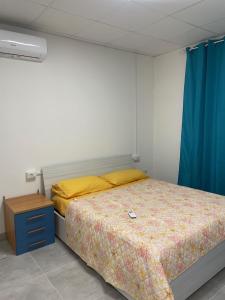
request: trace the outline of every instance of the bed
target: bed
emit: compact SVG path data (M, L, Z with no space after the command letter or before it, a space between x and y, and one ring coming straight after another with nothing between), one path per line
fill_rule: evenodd
M173 299L180 300L185 299L189 296L218 272L225 267L225 197L185 188L152 179L148 179L123 187L118 187L95 196L89 196L83 201L70 203L65 218L55 211L56 227L56 234L89 265L102 275L105 280L113 285L128 299ZM88 175L95 175L118 169L135 167L131 155L97 159L87 161L64 164L43 168L43 175L46 196L51 197L51 186L62 179ZM127 217L127 211L131 208L129 202L132 198L132 207L137 213L137 218L134 222ZM89 241L90 250L84 248L84 240ZM117 276L112 271L118 268ZM117 253L118 245L121 250ZM99 251L90 251L97 248Z

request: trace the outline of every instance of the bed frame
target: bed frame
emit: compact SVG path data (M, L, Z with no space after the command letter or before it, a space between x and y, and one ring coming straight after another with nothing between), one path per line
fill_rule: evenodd
M97 175L114 170L135 167L135 163L133 160L131 155L122 155L120 156L116 156L69 163L55 165L42 168L45 194L50 200L51 196L51 186L62 179L82 176L91 175ZM198 289L225 267L225 240L206 255L201 258L188 269L174 280L169 283L173 291L176 300L185 300ZM66 245L67 243L65 228L65 218L55 211L55 216L56 234ZM132 298L123 291L119 290L120 293L124 295L127 299L132 300Z

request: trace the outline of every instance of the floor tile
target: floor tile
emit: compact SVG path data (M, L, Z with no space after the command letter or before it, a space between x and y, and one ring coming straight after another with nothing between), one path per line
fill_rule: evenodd
M103 281L103 279L94 271L86 266L84 263L76 261L75 263L65 266L58 270L51 272L47 274L49 279L52 283L59 291L63 298L63 299L68 300L72 299L81 300L107 300L116 299L121 300L126 299L109 285ZM76 298L73 296L76 295Z
M6 258L7 256L14 255L13 251L7 240L1 240L0 243L0 260Z
M204 285L192 295L187 299L190 300L208 300L215 296L217 292L221 289L221 285L216 278L217 277L214 277ZM225 298L223 299L225 300Z
M224 300L225 298L225 287L222 288L217 292L213 298L210 299L212 300Z
M31 252L32 256L44 272L48 272L59 268L69 263L73 263L75 258L75 254L68 247L58 240L53 244L42 248L40 248Z
M0 291L0 300L34 300L58 300L62 299L61 297L56 290L47 279L46 275L42 275L35 278L31 278L30 280L25 280L22 282L16 284L11 288L7 288Z
M128 300L124 297L116 290L108 284L105 284L102 292L98 292L99 295L96 298L96 300Z
M31 276L37 276L41 274L41 270L38 266L34 261L29 253L28 254L24 254L19 256L15 256L15 255L8 256L4 259L0 260L0 292L2 288L12 287L14 283L15 284L24 280L29 280Z
M58 299L69 300L125 300L125 298L110 285L105 282L95 271L90 268L74 253L65 245L57 239L55 244L48 246L20 256L15 256L7 241L0 241L0 300L60 300ZM191 296L187 300L225 300L225 268Z
M225 282L225 268L222 270L214 277L216 281L217 281L220 286L224 286Z

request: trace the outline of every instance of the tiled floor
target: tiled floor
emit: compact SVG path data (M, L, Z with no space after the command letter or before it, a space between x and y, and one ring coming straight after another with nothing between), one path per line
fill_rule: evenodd
M56 300L60 299L71 300L125 300L125 298L109 285L95 272L89 268L71 251L61 242L58 239L55 244L37 250L30 253L19 256L14 256L7 242L2 240L0 243L0 300ZM225 270L221 272L193 295L188 300L225 300Z

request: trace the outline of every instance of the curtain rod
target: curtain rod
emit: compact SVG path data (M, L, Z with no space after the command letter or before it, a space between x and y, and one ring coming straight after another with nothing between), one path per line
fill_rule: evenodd
M213 43L216 44L223 42L224 42L224 37L223 39L214 41ZM194 47L190 47L189 51L191 51L199 48L199 46L192 46ZM203 46L208 47L208 43Z

